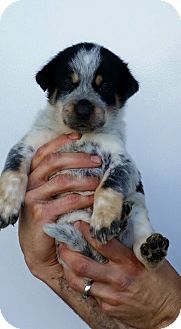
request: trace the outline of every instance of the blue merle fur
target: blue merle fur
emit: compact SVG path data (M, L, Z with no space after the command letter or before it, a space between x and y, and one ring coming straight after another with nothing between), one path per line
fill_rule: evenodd
M34 151L33 147L25 145L23 142L20 142L12 147L7 156L6 162L2 172L9 171L19 171L24 160L26 160L27 155L33 153Z
M107 169L111 171L102 186L102 188L110 188L123 194L124 198L123 208L121 218L120 217L121 232L118 238L122 241L122 240L126 239L126 232L129 226L128 219L133 205L126 202L126 198L132 193L138 192L139 194L142 185L141 180L141 176L131 158L127 155L120 154L116 155L101 150L100 145L92 142L79 142L75 142L60 149L60 152L85 152L91 154L98 154L102 160L102 167L98 168L70 169L63 171L75 176L91 176L98 177L101 181ZM83 213L76 211L58 218L57 224L48 224L44 226L44 229L47 234L53 237L58 241L68 244L70 248L79 252L99 262L104 262L107 260L103 257L88 244L82 235L81 232L72 225L77 215L77 221ZM84 209L84 216L90 219L93 210L89 208L86 215L86 209ZM68 219L75 213L75 217L72 221Z

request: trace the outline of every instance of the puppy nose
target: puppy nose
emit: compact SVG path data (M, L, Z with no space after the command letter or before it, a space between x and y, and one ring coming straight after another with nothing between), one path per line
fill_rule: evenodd
M85 99L83 99L79 101L78 102L75 106L75 111L77 115L83 118L88 119L92 113L94 108L93 104L89 101Z

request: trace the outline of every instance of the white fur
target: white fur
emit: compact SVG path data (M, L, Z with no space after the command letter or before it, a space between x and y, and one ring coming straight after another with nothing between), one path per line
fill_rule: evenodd
M76 72L80 80L79 86L69 94L67 94L57 101L52 105L48 104L46 108L40 112L28 134L23 138L21 142L24 146L25 150L23 154L24 158L17 173L11 172L8 177L8 172L3 173L0 182L1 199L0 204L0 217L7 221L10 216L18 212L24 198L31 159L38 148L44 144L63 134L68 134L75 131L67 126L63 117L63 113L66 105L74 101L78 101L85 98L89 101L94 103L94 106L101 111L102 117L105 121L105 125L99 125L96 131L84 133L80 141L76 142L76 146L84 147L83 151L90 153L92 144L97 145L98 154L111 154L113 161L112 168L108 168L113 170L115 165L121 165L120 160L122 155L129 159L130 167L130 174L132 178L133 185L138 182L139 177L138 172L134 163L128 155L125 146L125 124L123 119L124 113L124 108L109 110L100 96L94 90L92 86L92 80L101 60L100 51L100 47L96 45L88 51L84 48L80 49L76 55L69 64L72 69ZM129 226L130 232L123 237L123 241L130 245L132 241L134 251L139 260L143 262L140 252L140 247L153 232L153 230L149 221L144 196L140 193L135 193L129 196L129 190L134 190L131 182L125 195L133 204L133 208L130 217ZM58 229L60 232L61 222L67 227L68 223L73 222L78 219L81 219L89 222L92 211L88 209L63 216L58 223ZM50 226L46 227L46 232L57 238L57 230L53 231L56 225ZM104 207L105 204L103 199L97 200L98 206ZM69 237L74 230L71 228L68 232ZM78 240L81 240L80 234L78 234ZM64 235L61 239L66 239ZM21 176L22 172L24 176Z

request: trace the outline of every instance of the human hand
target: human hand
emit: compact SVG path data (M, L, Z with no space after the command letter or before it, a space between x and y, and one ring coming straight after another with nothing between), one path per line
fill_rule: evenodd
M71 251L64 245L59 248L59 255L67 265L64 269L65 276L68 282L70 288L83 293L85 282L85 278L93 279L93 283L91 287L91 296L95 297L103 312L112 317L117 318L127 325L142 329L162 328L173 322L179 313L181 305L181 281L179 276L167 261L160 265L157 269L149 271L140 263L131 250L130 250L115 239L111 241L106 245L101 245L90 237L89 229L89 225L79 221L75 226L79 227L88 242L99 252L107 258L109 262L105 264L100 264L76 252Z
M83 196L76 194L68 195L58 199L51 199L57 194L66 192L95 190L99 181L95 178L86 178L73 177L69 175L60 175L48 180L52 174L62 169L72 168L95 167L100 166L101 162L99 158L91 157L90 155L81 153L54 153L59 148L80 138L80 135L73 135L64 135L48 143L40 148L33 159L28 184L28 190L25 197L25 202L21 214L19 224L19 238L21 248L24 254L25 260L31 272L36 276L42 280L46 280L53 274L62 275L61 267L57 260L55 245L55 241L44 233L42 228L45 223L50 223L55 221L59 215L69 212L73 210L88 207L93 204L93 196ZM99 160L99 162L93 162Z

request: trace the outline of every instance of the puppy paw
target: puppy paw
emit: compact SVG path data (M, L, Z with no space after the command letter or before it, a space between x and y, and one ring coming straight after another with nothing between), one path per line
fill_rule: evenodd
M90 230L91 237L95 239L103 244L105 244L114 237L118 236L120 232L121 228L120 227L120 220L114 220L109 227L104 226L100 228L99 225L94 227L94 226L91 225Z
M90 230L91 237L95 239L103 244L105 244L114 237L118 237L119 236L121 232L125 231L127 227L128 218L132 208L131 204L127 202L126 201L123 205L121 214L118 219L114 219L114 216L112 222L110 216L106 214L108 213L101 212L96 218L95 214L91 219L91 223Z
M14 225L19 217L19 213L22 202L23 202L27 184L27 176L19 173L17 172L13 172L9 171L4 173L3 173L1 177L0 178L0 229L4 228L10 224Z
M146 241L146 242L142 244L140 248L141 254L147 266L153 268L155 267L166 257L168 248L169 246L169 240L161 235L162 234L155 233L148 237Z

